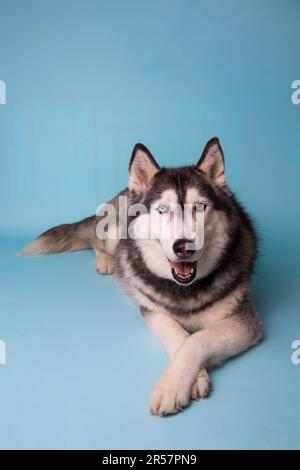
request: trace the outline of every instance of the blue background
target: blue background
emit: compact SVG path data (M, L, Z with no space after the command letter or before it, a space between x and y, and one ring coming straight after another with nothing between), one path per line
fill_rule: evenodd
M7 365L0 367L0 448L300 448L300 367L291 363L291 341L300 338L299 239L300 107L291 103L291 82L300 78L299 31L300 5L297 0L226 0L164 0L160 1L64 0L0 0L0 79L7 83L7 105L0 105L0 337L7 345ZM96 275L92 253L88 252L25 260L15 255L31 238L52 225L76 220L94 213L97 206L126 186L128 162L133 145L139 140L148 146L161 164L170 166L193 163L197 160L206 141L215 134L220 137L225 152L227 172L231 186L255 219L262 240L260 260L254 280L254 292L265 330L265 340L260 346L212 373L214 391L209 399L196 403L179 415L164 419L151 416L147 409L150 391L167 363L165 353L147 331L142 320L119 291L113 280Z

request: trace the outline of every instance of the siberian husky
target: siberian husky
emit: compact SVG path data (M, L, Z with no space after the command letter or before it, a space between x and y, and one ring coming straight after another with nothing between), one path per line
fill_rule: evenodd
M43 233L26 248L23 255L47 254L93 248L96 255L96 268L99 273L108 275L113 274L123 289L139 310L149 328L162 344L170 358L169 366L155 387L150 402L150 412L160 416L177 413L189 404L191 400L207 397L210 390L209 369L257 344L261 337L261 326L251 299L250 280L257 254L257 238L251 220L228 187L224 170L224 156L218 138L213 138L207 143L199 160L195 165L178 168L161 168L147 148L140 143L134 147L129 167L129 182L127 188L104 206L105 212L76 223L57 226ZM193 230L197 214L202 214L202 243L195 244L197 229ZM126 202L128 207L146 208L146 210L136 210L121 217L120 201ZM105 220L106 226L105 236L98 236L98 227ZM189 217L184 217L178 208L190 207ZM167 237L162 235L158 225L170 229ZM116 216L104 220L112 207ZM150 236L145 233L145 227L153 229ZM176 225L179 219L184 223Z

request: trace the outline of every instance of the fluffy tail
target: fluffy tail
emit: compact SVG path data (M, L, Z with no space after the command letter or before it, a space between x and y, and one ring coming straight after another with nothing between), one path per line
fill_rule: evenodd
M91 241L96 238L96 217L93 216L76 223L59 225L52 228L42 234L25 248L21 255L43 255L55 253L77 251L91 248Z

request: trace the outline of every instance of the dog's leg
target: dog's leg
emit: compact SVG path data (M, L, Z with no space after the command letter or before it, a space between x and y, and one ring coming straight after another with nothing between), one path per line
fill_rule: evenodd
M148 312L142 313L149 328L165 349L171 361L176 353L187 339L190 335L178 322L165 314L157 312ZM191 395L193 399L203 398L208 396L210 389L210 381L207 369L203 368L199 371L192 388Z
M177 351L182 345L189 336L189 333L175 320L165 314L153 311L144 313L143 314L144 318L149 328L154 335L159 341L162 345L166 351L170 359L172 359Z
M112 275L113 273L113 257L109 254L103 250L101 250L94 248L95 253L96 257L96 269L99 274L108 275Z
M251 329L251 323L235 315L222 320L217 321L213 327L198 331L189 336L174 356L167 370L160 380L155 389L151 399L150 408L151 412L160 416L175 413L179 411L189 404L192 386L200 370L204 368L208 362L212 362L214 358L218 358L218 361L223 360L240 353L256 343L260 337L259 330L253 323Z

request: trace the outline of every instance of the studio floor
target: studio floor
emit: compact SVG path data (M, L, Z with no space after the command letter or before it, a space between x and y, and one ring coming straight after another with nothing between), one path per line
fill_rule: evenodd
M0 365L0 445L1 449L195 449L279 449L300 448L300 365L293 365L291 343L300 336L299 298L299 271L292 244L283 252L275 246L269 247L262 256L254 282L254 292L264 325L265 337L260 346L229 362L212 372L213 392L208 399L192 403L190 407L178 415L166 418L153 417L148 410L149 396L155 383L167 364L167 358L161 347L146 329L142 319L119 290L113 279L99 276L95 273L93 254L89 252L30 258L23 258L15 255L30 239L1 238L0 305L1 316L0 339L6 343L6 365Z

